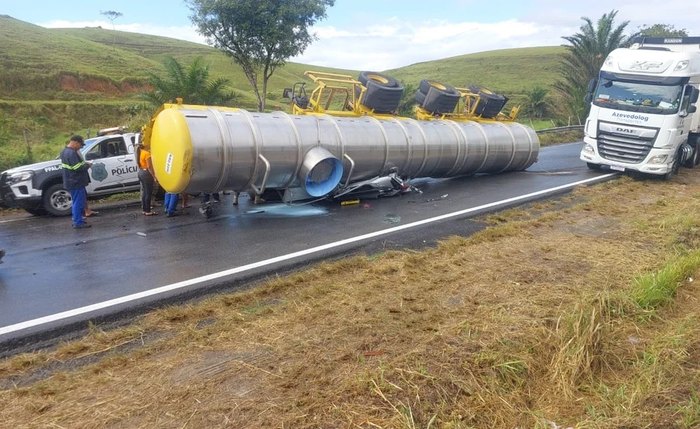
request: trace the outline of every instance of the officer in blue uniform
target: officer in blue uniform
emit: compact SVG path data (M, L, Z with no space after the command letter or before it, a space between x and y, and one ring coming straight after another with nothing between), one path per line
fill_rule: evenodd
M60 156L63 173L63 186L70 192L72 200L72 224L74 229L82 229L91 227L91 225L86 223L83 218L83 214L86 204L87 195L86 188L90 181L88 170L92 164L83 160L78 151L84 146L84 140L82 136L78 135L73 135L66 146L61 153Z

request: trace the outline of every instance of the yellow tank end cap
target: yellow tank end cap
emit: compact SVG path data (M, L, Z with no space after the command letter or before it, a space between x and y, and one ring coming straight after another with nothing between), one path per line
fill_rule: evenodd
M181 110L177 108L170 108L160 112L154 120L150 142L152 161L158 182L167 192L178 193L185 190L190 181L192 168L192 141L187 122Z

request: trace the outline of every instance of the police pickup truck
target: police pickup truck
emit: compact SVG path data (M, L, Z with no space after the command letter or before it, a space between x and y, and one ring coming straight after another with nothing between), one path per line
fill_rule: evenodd
M60 158L49 161L16 167L0 173L0 205L10 207L22 208L34 215L49 214L56 216L70 215L72 202L70 194L63 186ZM103 196L123 192L139 190L138 167L134 153L138 138L137 133L126 133L120 128L100 130L97 137L85 140L85 146L80 150L84 159L93 163L89 173L91 181L87 188L88 197Z

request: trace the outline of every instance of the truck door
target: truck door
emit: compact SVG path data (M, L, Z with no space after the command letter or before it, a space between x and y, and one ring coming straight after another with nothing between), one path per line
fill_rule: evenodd
M122 137L121 136L113 138L106 139L92 147L89 151L85 153L85 159L93 163L90 173L91 182L87 187L88 194L110 193L116 189L120 189L131 184L138 183L137 172L137 167L133 156L128 153L126 145Z

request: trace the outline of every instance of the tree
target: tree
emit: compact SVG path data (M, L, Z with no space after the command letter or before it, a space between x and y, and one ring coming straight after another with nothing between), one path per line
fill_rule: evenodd
M101 11L100 13L108 18L111 22L114 30L114 22L115 20L124 15L120 12L115 11L111 10L107 10L109 11Z
M185 103L192 104L215 105L224 105L229 104L236 98L236 94L224 89L229 83L228 79L220 78L213 80L209 80L209 66L204 64L201 57L196 58L186 69L177 60L171 57L167 57L164 62L167 78L162 78L152 72L149 77L149 83L154 89L150 92L142 94L142 98L157 107L164 103L175 102L177 98L182 98Z
M682 29L676 30L673 25L663 24L655 24L650 26L644 25L641 27L639 29L638 35L642 36L653 37L688 37L687 29Z
M206 37L208 41L233 59L243 70L258 100L258 110L263 112L266 102L268 80L279 66L283 66L288 58L301 54L316 37L308 32L308 28L318 20L326 17L326 6L333 6L334 0L187 0L193 14L189 17L197 27L199 33Z
M540 119L548 113L549 109L549 104L547 100L548 90L539 86L536 86L527 93L527 97L525 107L526 112L532 117Z
M398 114L402 116L412 116L414 113L414 109L417 103L415 99L415 94L417 90L416 85L408 83L408 84L402 81L401 84L404 88L404 91L398 107Z
M561 69L563 79L554 83L553 87L566 102L568 114L581 121L587 114L588 106L584 99L588 82L597 76L599 70L608 54L614 49L628 45L630 41L636 34L629 36L623 34L630 21L625 21L618 26L613 26L618 11L614 10L598 19L596 26L588 17L581 17L586 23L580 27L580 32L573 35L561 37L570 43L564 56Z

